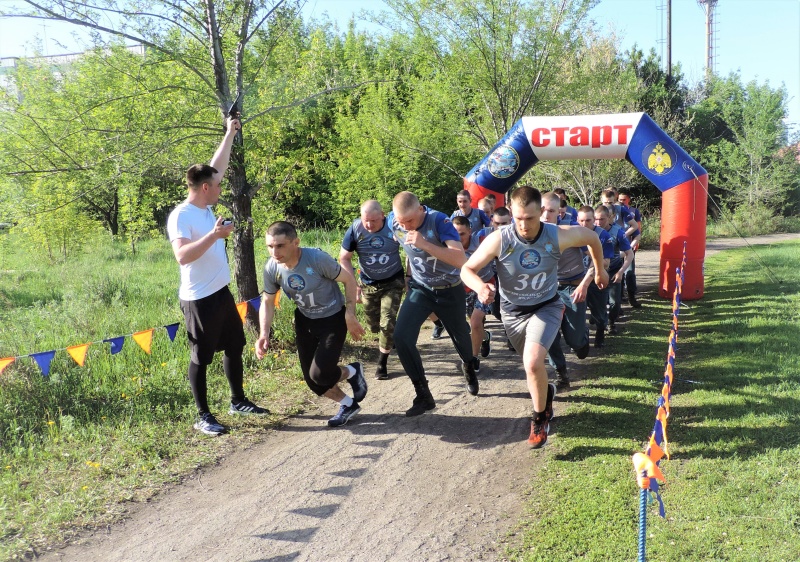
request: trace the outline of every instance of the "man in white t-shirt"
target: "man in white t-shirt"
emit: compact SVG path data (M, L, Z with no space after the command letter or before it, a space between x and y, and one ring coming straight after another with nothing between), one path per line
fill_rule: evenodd
M231 279L224 241L234 230L233 222L215 216L212 208L219 200L221 189L220 185L227 169L233 140L241 125L237 119L229 118L225 136L209 164L195 164L187 170L188 197L171 212L167 224L168 235L177 261L180 265L181 279L179 293L180 305L185 317L185 326L192 346L188 377L198 413L198 421L194 424L194 428L209 435L220 435L226 431L210 411L207 401L206 371L217 351L224 351L223 368L231 390L230 414L255 415L267 415L269 410L258 407L246 398L243 389L243 370L242 355L245 339L242 323L228 285Z

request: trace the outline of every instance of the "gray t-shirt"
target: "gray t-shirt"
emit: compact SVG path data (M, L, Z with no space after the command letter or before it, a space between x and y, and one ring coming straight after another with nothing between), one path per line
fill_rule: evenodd
M270 258L264 267L264 291L268 294L275 294L280 288L294 301L299 311L305 316L312 319L329 317L337 313L344 305L344 297L335 279L340 275L341 267L332 257L320 249L302 247L300 259L296 266L290 269Z
M405 241L407 232L394 219L394 213L389 215L388 221L396 239L402 244L410 264L411 275L414 281L430 287L453 285L460 282L460 269L443 262ZM446 247L445 240L451 240L461 243L457 232L447 216L440 212L426 207L425 218L422 225L416 230L428 241L439 246Z
M519 236L514 225L500 227L501 245L498 260L498 268L499 290L501 298L501 308L504 312L515 313L556 298L558 286L557 272L560 253L558 239L558 226L541 222L541 228L536 238L532 241L527 241Z
M368 285L375 281L383 281L399 275L402 271L402 264L399 252L399 244L394 238L387 219L379 231L371 233L364 227L360 218L355 220L346 232L341 247L348 252L357 252L361 281Z

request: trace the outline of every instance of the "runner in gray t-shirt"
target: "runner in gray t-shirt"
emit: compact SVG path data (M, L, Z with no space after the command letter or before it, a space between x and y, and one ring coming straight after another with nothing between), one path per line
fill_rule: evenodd
M498 292L494 284L484 282L477 273L494 259L498 259L498 277L500 281L502 318L507 334L522 355L527 381L533 404L531 431L528 442L535 449L546 443L552 411L552 399L556 388L548 383L544 359L560 324L564 306L557 295L557 268L559 255L565 248L588 246L595 269L595 281L600 287L608 284L608 275L603 267L602 248L596 234L590 230L541 223L542 205L540 192L528 185L515 189L510 198L514 223L490 234L462 268L461 277L472 290L476 291L481 302L492 303Z
M279 221L269 226L266 236L266 244L271 256L264 269L264 291L259 312L260 334L255 347L257 357L261 359L267 354L271 326L274 316L278 291L283 290L296 305L295 314L296 347L305 382L316 395L326 397L340 404L339 412L328 421L328 426L335 427L343 425L361 409L359 405L368 391L361 364L356 362L345 366L338 366L347 331L356 342L363 336L364 330L355 316L356 284L354 277L331 257L320 249L300 247L296 229L289 222ZM347 396L337 385L347 379L353 390L353 397ZM343 298L338 282L344 285L346 294Z

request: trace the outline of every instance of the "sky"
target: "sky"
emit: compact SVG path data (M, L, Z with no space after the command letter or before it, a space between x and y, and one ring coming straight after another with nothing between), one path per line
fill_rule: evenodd
M725 76L732 72L739 72L745 83L755 79L760 85L768 81L773 89L785 84L789 97L789 115L787 122L794 131L800 133L800 0L718 0L716 11L716 47L715 70L718 75ZM666 0L602 0L589 14L603 31L616 34L622 51L635 44L646 53L651 47L666 59ZM0 19L0 57L23 56L33 54L37 40L44 54L53 55L79 51L83 48L74 35L74 26L39 20ZM692 84L701 80L705 73L706 28L704 11L695 0L672 0L672 64L680 64L685 78ZM325 12L345 30L348 19L365 9L378 11L384 7L382 0L307 0L304 12L307 16L321 17ZM14 0L0 0L0 7L8 8Z

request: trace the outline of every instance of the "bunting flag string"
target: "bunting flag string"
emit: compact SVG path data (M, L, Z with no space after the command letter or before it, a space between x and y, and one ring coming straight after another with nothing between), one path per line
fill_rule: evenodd
M660 461L665 457L670 459L667 433L667 429L670 412L670 407L679 329L678 324L678 319L681 303L681 296L686 258L686 244L680 268L676 268L676 282L672 302L672 323L668 343L668 349L661 392L657 402L656 419L644 454L636 453L633 457L634 468L642 496L641 502L645 502L645 495L649 495L657 500L659 504L659 515L665 518L665 511L657 479L665 483L665 478L659 467ZM641 518L640 525L644 525L644 511ZM644 546L640 544L640 553ZM640 526L640 538L642 535Z
M29 357L37 364L44 377L49 377L51 364L58 351L66 351L76 364L84 367L88 350L91 345L105 343L110 344L110 354L115 355L121 352L126 338L131 337L146 354L151 355L152 341L156 327L144 330L125 335L106 338L96 341L73 345L63 348L58 348L42 352L0 358L0 375L10 365L18 359ZM244 324L249 305L259 312L261 301L261 296L236 304L236 308ZM170 341L174 342L181 323L174 323L162 326L167 332ZM275 295L276 307L280 297L280 290Z

